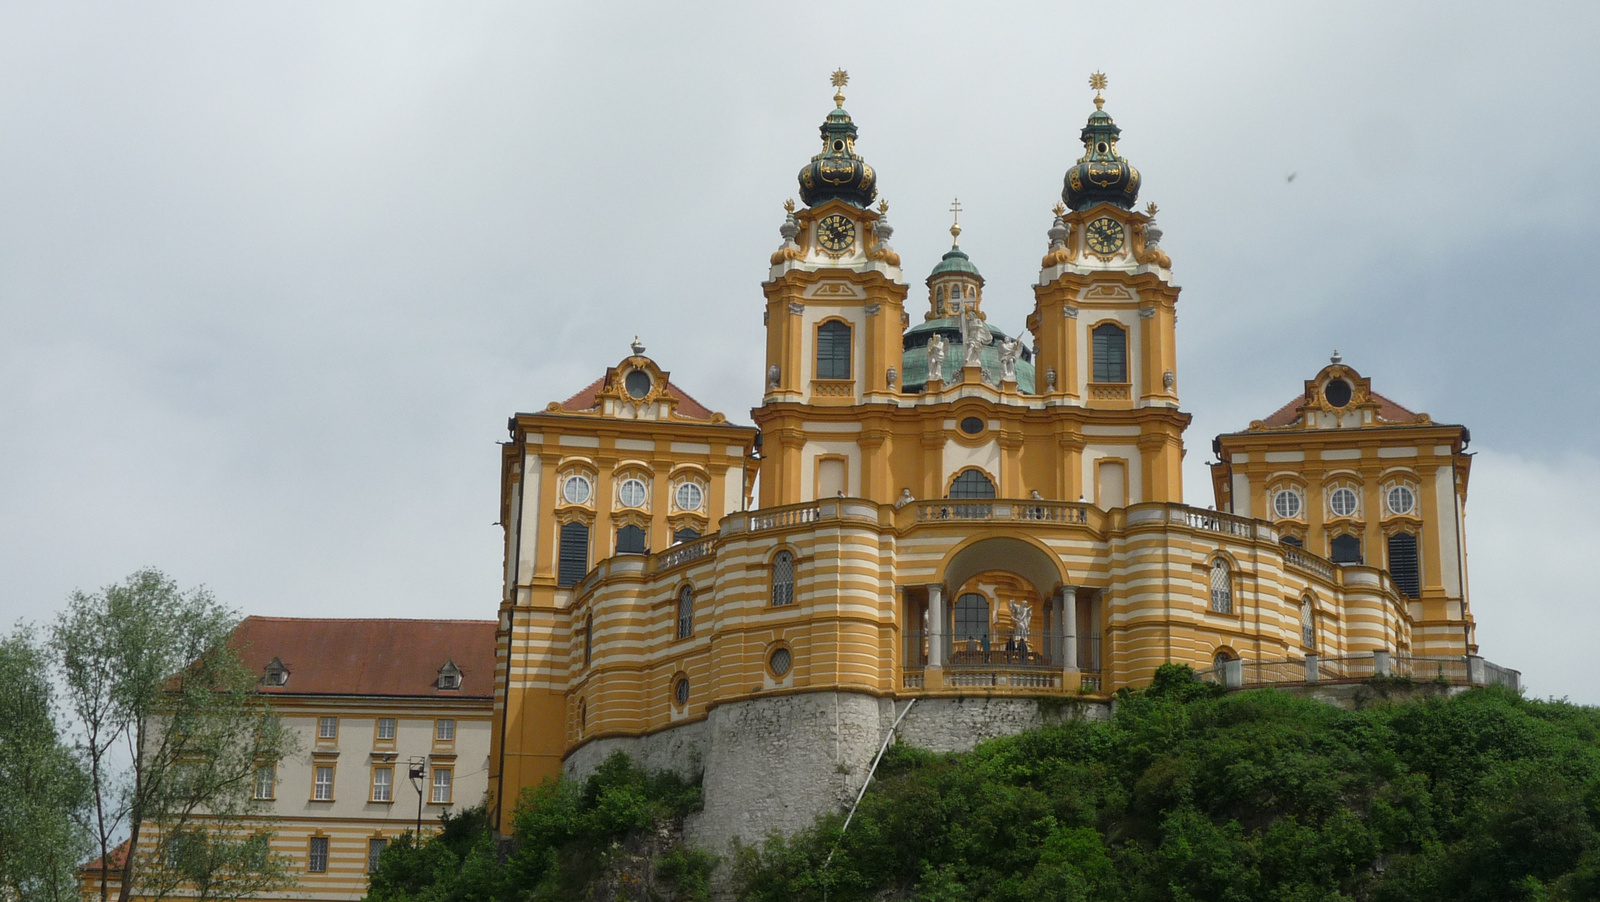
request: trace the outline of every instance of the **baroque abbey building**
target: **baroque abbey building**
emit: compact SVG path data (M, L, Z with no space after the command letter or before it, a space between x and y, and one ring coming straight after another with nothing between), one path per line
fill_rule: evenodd
M1164 662L1185 663L1233 685L1269 681L1269 672L1313 682L1411 669L1483 682L1468 600L1462 515L1470 470L1467 430L1403 408L1336 357L1281 409L1213 441L1213 499L1186 505L1181 475L1189 415L1182 410L1174 324L1180 293L1151 207L1138 208L1141 176L1119 149L1120 133L1098 92L1044 240L1026 341L987 324L982 273L957 243L917 281L899 255L841 90L821 127L821 149L799 173L800 205L789 204L761 291L767 365L750 376L754 426L739 425L695 402L641 346L568 399L512 418L502 460L501 523L505 524L505 589L499 615L490 805L506 831L518 792L560 772L585 773L618 748L650 767L704 771L706 810L691 830L711 845L798 827L855 796L887 734L932 749L961 748L1071 710L1092 717L1116 689L1144 684Z

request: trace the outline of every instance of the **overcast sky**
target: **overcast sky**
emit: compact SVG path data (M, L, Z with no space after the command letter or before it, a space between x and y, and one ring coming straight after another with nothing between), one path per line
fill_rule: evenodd
M498 449L508 415L567 397L623 357L635 332L678 385L742 423L762 387L761 284L796 173L815 151L834 67L846 67L860 150L877 171L914 293L947 245L951 197L962 199L963 247L986 276L990 321L1020 333L1063 174L1082 151L1076 136L1091 108L1088 73L1108 73L1107 108L1159 214L1179 283L1179 389L1188 412L1187 501L1209 505L1209 439L1276 410L1338 350L1386 396L1474 433L1468 529L1473 605L1484 655L1523 672L1530 691L1600 705L1600 601L1590 569L1600 546L1600 425L1590 381L1600 326L1592 264L1600 223L1600 7L1593 4L1066 5L888 4L69 4L0 4L0 616L46 618L73 588L93 589L152 564L250 614L493 618L499 596Z

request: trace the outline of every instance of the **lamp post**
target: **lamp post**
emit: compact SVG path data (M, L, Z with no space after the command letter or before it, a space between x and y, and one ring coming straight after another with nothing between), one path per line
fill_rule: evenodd
M420 849L421 841L420 834L423 804L423 795L426 784L427 759L420 757L411 757L409 761L409 777L418 795L418 803L415 839L416 847Z

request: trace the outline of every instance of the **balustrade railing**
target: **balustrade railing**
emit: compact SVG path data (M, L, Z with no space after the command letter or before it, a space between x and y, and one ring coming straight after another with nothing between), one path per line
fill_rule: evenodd
M1247 519L1233 515L1215 511L1204 511L1183 507L1171 509L1171 519L1175 522L1181 522L1191 528L1221 533L1247 539L1256 537L1256 528L1254 523Z
M654 556L651 570L652 574L659 573L711 555L715 549L718 537L713 535L672 547Z
M772 529L816 522L820 515L820 508L815 505L805 507L790 507L770 512L750 514L748 522L748 531L752 533Z
M1088 523L1088 505L1079 503L1039 500L944 499L937 501L917 502L917 522L930 522L956 520L1014 521L1056 523Z
M1233 688L1299 685L1363 681L1377 677L1407 679L1418 682L1436 682L1462 686L1500 685L1515 690L1520 689L1520 672L1493 664L1477 656L1456 657L1396 655L1381 651L1373 654L1333 657L1309 655L1304 659L1260 662L1229 661L1199 672L1200 679Z
M1326 559L1290 545L1282 545L1284 558L1287 565L1315 574L1329 580L1333 579L1333 564Z

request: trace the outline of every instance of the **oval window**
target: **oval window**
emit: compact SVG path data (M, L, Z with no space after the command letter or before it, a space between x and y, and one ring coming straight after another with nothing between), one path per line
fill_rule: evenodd
M1331 406L1338 408L1342 408L1349 404L1353 394L1353 390L1349 382L1341 379L1329 381L1324 389L1324 397Z
M1358 500L1355 492L1351 489L1341 487L1333 491L1330 496L1330 507L1335 515L1341 517L1349 517L1354 515L1357 509Z
M770 669L774 675L781 678L788 673L792 665L792 654L788 648L780 647L772 652L769 661Z
M591 494L591 486L589 480L581 475L572 475L567 478L563 485L563 497L566 502L573 504L582 504L588 501Z
M959 427L963 433L974 435L981 433L986 427L985 421L977 417L967 417L960 420Z
M642 399L648 395L653 385L652 380L648 373L641 370L632 370L625 378L625 386L629 395L636 399Z
M629 478L622 482L619 489L619 499L624 507L638 507L644 504L647 492L645 484L637 478Z
M690 511L699 510L703 504L704 494L700 486L691 482L685 482L680 485L676 492L676 503L681 510Z
M673 690L673 696L676 703L679 707L685 706L689 698L690 688L689 681L685 678L681 678L675 682Z
M1390 511L1395 514L1402 515L1411 513L1415 507L1415 496L1411 489L1405 486L1393 486L1387 494L1387 504Z
M1285 489L1275 493L1273 505L1277 518L1290 519L1297 517L1301 512L1302 504L1299 493L1291 489Z

